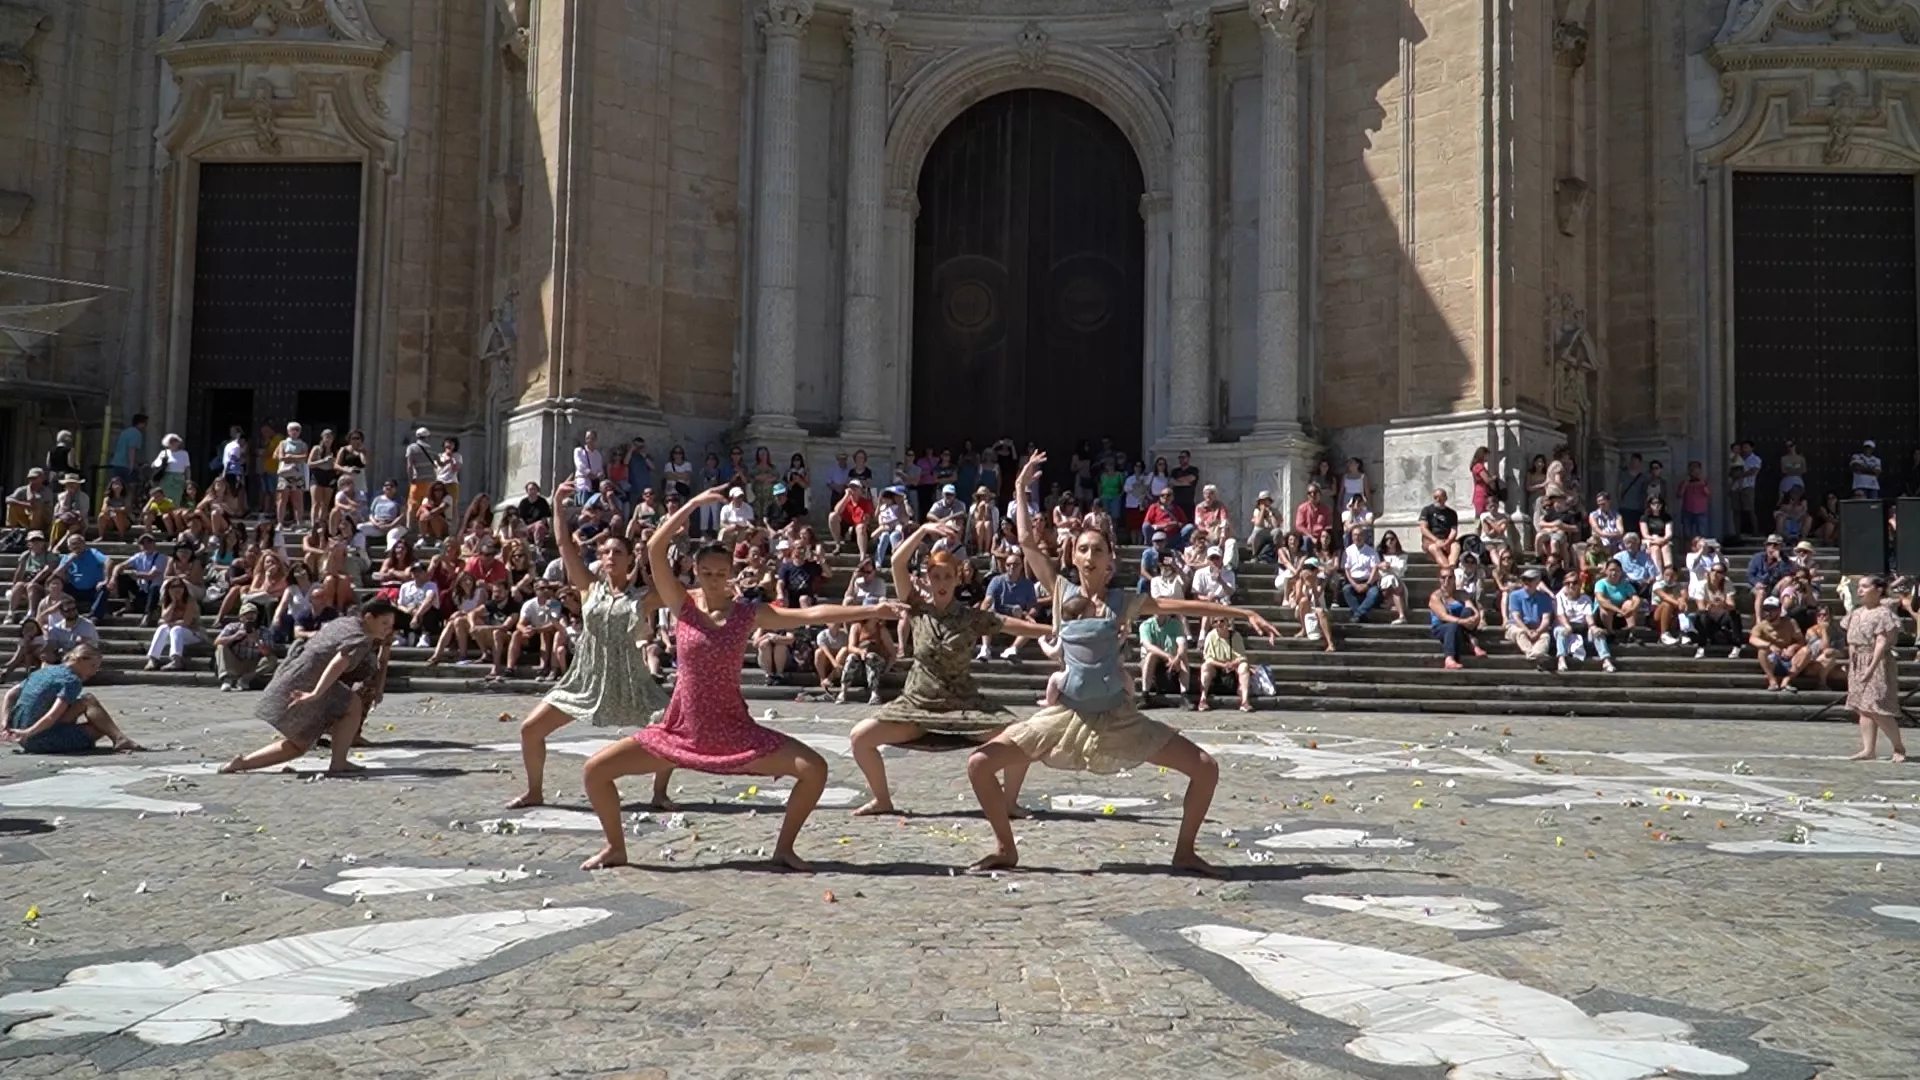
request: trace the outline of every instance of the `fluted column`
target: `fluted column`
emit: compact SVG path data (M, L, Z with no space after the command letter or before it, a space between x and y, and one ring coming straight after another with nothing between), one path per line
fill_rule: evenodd
M1212 188L1210 137L1211 52L1215 37L1212 12L1203 6L1171 12L1167 18L1175 39L1173 134L1171 269L1171 357L1168 443L1206 442L1210 434L1210 407L1213 380L1211 308Z
M843 438L873 438L880 434L880 390L883 345L882 288L884 245L886 112L888 103L886 42L894 16L871 9L856 9L850 17L847 33L852 59L847 152L845 278L840 430Z
M758 120L758 158L755 170L755 319L750 371L750 431L759 434L783 434L799 430L794 419L795 356L798 329L796 292L799 219L798 116L800 39L813 13L814 0L766 0L756 18L765 38Z
M1293 435L1301 430L1299 413L1301 400L1300 227L1302 176L1299 133L1299 46L1316 0L1249 0L1249 11L1261 32L1263 43L1262 102L1262 160L1258 244L1256 436Z

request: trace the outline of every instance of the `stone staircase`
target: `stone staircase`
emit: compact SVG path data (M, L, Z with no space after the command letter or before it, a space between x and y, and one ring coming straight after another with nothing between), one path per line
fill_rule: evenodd
M1441 714L1679 718L1798 719L1842 698L1840 691L1768 692L1750 649L1737 660L1718 650L1696 660L1691 646L1631 645L1616 649L1617 674L1606 674L1591 660L1584 670L1563 675L1541 671L1492 631L1481 635L1488 658L1469 661L1467 671L1445 672L1426 625L1425 604L1437 578L1435 566L1417 555L1408 571L1410 623L1391 626L1387 610L1376 611L1365 624L1353 624L1341 608L1332 610L1337 653L1293 635L1299 626L1277 606L1270 565L1249 562L1238 567L1240 603L1258 609L1286 634L1275 644L1250 637L1249 656L1269 668L1277 693L1268 706L1305 710L1422 712ZM526 668L502 682L486 682L484 666L426 665L427 649L395 648L388 689L424 693L544 692ZM186 672L142 671L151 631L122 616L99 628L107 657L99 682L215 686L210 650ZM1022 662L976 662L977 681L989 696L1010 704L1030 704L1040 694L1052 665L1036 653ZM787 676L780 686L766 686L749 655L743 665L742 690L751 700L790 701L815 683L811 670ZM822 599L837 599L857 559L849 553L829 557L830 580L821 589ZM1743 582L1752 546L1729 548L1730 577ZM1902 689L1920 688L1920 664L1904 649ZM1829 549L1818 555L1829 585L1838 579L1837 553ZM882 686L889 697L903 680L903 664L886 677ZM0 556L0 580L10 581L17 556ZM1137 568L1140 548L1123 548L1123 566ZM103 548L116 559L130 553L128 546L109 544ZM1836 707L1825 717L1844 720L1848 715Z

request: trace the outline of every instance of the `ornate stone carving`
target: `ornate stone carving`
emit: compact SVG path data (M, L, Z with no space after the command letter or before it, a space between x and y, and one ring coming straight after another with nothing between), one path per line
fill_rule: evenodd
M1036 22L1029 22L1021 28L1016 38L1016 49L1022 66L1030 71L1037 71L1044 65L1049 45L1049 36Z
M856 51L864 49L884 50L888 46L896 17L890 13L861 8L856 8L850 15L846 31L846 36L849 46Z
M1319 0L1249 0L1249 14L1258 25L1285 39L1296 40L1305 32Z
M516 67L524 67L531 42L530 13L530 0L494 0L495 9L503 25L502 52L510 64Z
M1598 348L1586 325L1587 313L1570 293L1563 292L1556 296L1550 307L1549 318L1554 327L1553 352L1550 361L1552 369L1552 407L1561 417L1584 424L1590 417L1592 408L1591 383L1598 369Z
M1562 66L1577 69L1585 64L1589 40L1589 34L1586 27L1576 22L1564 20L1556 23L1553 40L1557 60Z
M803 34L814 13L814 0L767 0L756 14L756 22L768 38L783 37L796 38Z
M1920 47L1920 0L1735 0L1729 3L1720 34L1704 56L1717 74L1721 95L1719 112L1692 141L1698 169L1718 165L1761 168L1841 167L1913 171L1920 168Z
M1213 14L1209 7L1202 5L1182 8L1169 12L1165 18L1177 46L1200 47L1211 49L1218 36Z
M1591 201L1591 191L1585 180L1575 177L1563 177L1556 180L1555 189L1556 213L1558 228L1562 234L1571 237L1580 235Z
M1850 82L1841 82L1834 87L1830 95L1832 110L1829 122L1827 141L1822 154L1823 164L1837 165L1845 162L1854 127L1858 120L1857 97L1858 92Z
M262 153L278 156L281 149L277 128L277 114L272 83L263 77L255 80L249 94L250 103L249 110L255 141Z
M12 236L19 228L27 214L32 208L34 200L30 194L23 192L0 190L0 237Z
M29 87L35 82L35 71L31 51L32 44L42 31L50 26L51 20L39 9L9 0L0 0L0 72L12 72L14 81L23 87Z

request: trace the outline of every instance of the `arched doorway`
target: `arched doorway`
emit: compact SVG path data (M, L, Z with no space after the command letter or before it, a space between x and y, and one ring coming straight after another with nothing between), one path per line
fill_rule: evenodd
M918 180L920 215L915 232L914 327L910 443L957 448L966 438L983 448L999 437L1034 441L1061 461L1077 441L1111 437L1119 447L1135 447L1143 432L1144 228L1139 208L1145 185L1140 164L1126 136L1097 108L1068 94L1038 89L1002 93L971 106L943 131L927 155ZM1070 394L1077 406L1070 412L1059 407Z

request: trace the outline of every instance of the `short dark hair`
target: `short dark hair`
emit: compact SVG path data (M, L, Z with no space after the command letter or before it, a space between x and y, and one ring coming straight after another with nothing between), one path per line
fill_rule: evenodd
M695 552L694 559L696 565L700 562L712 557L718 556L726 558L730 564L733 560L733 553L731 548L725 544L714 542L710 542L700 546Z
M362 605L360 611L362 617L396 616L399 610L393 602L383 597L377 596Z
M148 422L149 418L147 414L143 413L135 413L130 420L130 426L139 426Z

